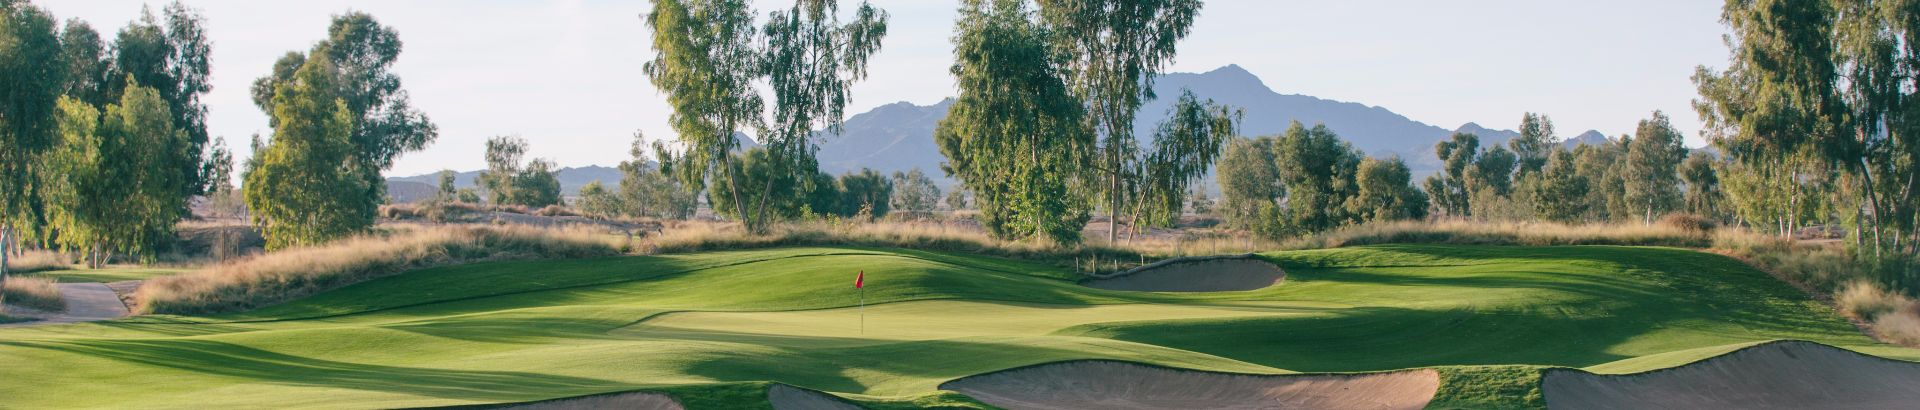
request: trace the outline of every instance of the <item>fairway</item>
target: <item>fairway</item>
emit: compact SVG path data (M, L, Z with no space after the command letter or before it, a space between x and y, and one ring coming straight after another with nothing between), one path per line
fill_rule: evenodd
M1920 351L1875 342L1803 292L1727 257L1682 249L1615 247L1488 247L1437 245L1382 245L1259 254L1287 271L1282 284L1252 291L1197 293L1123 292L1082 287L1062 268L994 258L907 250L815 247L554 261L492 262L434 268L379 279L250 312L212 316L149 316L81 324L0 329L0 408L396 408L520 402L633 390L665 391L691 409L768 408L766 381L831 392L873 409L932 407L990 408L938 387L955 379L1048 363L1093 359L1208 371L1255 374L1377 372L1436 367L1441 381L1437 401L1537 405L1537 381L1533 365L1579 368L1602 374L1636 373L1695 362L1769 340L1805 340L1896 360L1920 361ZM1535 398L1497 396L1461 388L1462 379L1498 374L1506 380L1533 380ZM864 295L852 285L857 271L867 273Z

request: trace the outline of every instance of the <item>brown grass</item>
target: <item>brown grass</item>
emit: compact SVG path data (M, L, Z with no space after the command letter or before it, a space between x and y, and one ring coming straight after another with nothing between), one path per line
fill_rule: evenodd
M9 274L27 273L56 270L72 269L73 265L67 255L59 252L47 250L30 250L21 255L8 257L6 267Z
M567 216L580 216L580 214L569 208L559 205L549 205L545 207L526 214L532 215L552 217Z
M616 242L602 231L585 228L538 228L522 226L441 226L435 227L400 225L387 227L390 231L344 239L317 246L296 248L234 260L191 273L158 277L145 283L134 296L137 314L211 314L243 311L295 299L371 279L426 268L483 261L586 258L619 255L625 244Z
M53 279L40 277L9 276L6 280L4 287L0 287L0 296L4 296L5 304L24 307L49 312L62 312L66 310L66 305Z

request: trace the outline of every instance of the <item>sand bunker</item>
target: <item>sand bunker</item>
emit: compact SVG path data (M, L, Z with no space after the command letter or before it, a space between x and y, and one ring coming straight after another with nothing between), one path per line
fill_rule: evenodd
M1816 343L1800 341L1782 341L1758 345L1683 366L1630 375L1600 375L1574 370L1549 371L1544 377L1541 388L1550 410L1614 409L1920 409L1920 364L1879 358Z
M650 392L628 392L552 400L499 407L494 409L509 410L685 410L680 404L668 395Z
M1352 410L1423 409L1438 390L1439 375L1430 369L1390 373L1355 375L1249 375L1182 370L1111 361L1077 361L1041 365L968 377L944 383L940 388L965 394L992 405L1014 410L1083 410L1106 409L1148 410L1201 409L1265 410L1323 409L1328 410Z
M1285 272L1275 264L1245 255L1204 259L1170 260L1102 278L1086 281L1083 285L1099 289L1129 291L1162 292L1215 292L1255 290L1280 284L1285 276Z
M775 410L864 410L864 409L823 393L789 386L782 384L774 384L768 394L768 398Z

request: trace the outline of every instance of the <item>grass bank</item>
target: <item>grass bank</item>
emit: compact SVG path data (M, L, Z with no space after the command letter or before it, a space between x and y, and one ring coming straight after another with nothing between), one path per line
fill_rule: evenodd
M53 280L48 278L25 276L16 276L7 278L5 285L0 288L0 296L4 296L4 300L7 305L11 305L52 312L61 312L66 310L66 304Z

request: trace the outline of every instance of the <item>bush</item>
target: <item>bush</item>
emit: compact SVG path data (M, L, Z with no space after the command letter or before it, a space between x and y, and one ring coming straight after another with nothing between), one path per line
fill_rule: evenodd
M403 227L394 232L358 236L315 246L298 247L232 261L190 273L158 277L145 283L134 296L137 314L212 314L244 311L300 298L363 281L419 269L483 261L586 258L619 255L623 247L600 232L583 229L545 229L515 225L499 227L473 226Z
M1719 227L1719 222L1717 220L1704 216L1696 214L1681 212L1676 212L1668 215L1659 221L1660 225L1674 228L1689 232L1710 233Z
M61 312L66 310L66 305L58 289L51 278L11 276L6 279L5 287L0 287L0 296L4 296L5 304L52 312Z

